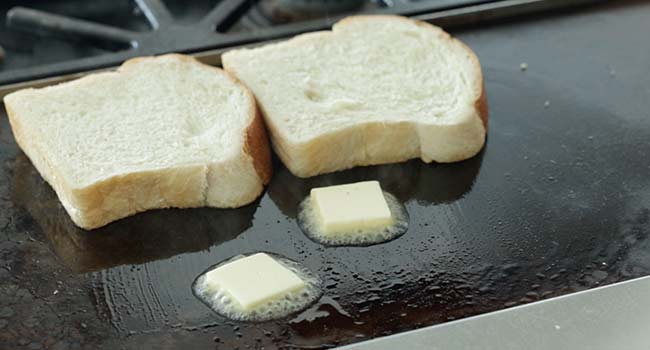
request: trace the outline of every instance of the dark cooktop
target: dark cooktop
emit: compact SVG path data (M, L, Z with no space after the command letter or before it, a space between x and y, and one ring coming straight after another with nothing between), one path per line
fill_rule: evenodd
M236 210L201 209L152 211L128 218L91 233L75 228L48 187L14 143L5 115L0 120L0 348L97 349L181 349L208 348L229 349L320 348L341 345L505 308L650 274L650 164L649 71L647 63L650 3L630 1L579 13L501 24L456 34L475 50L483 63L491 115L487 147L475 158L455 164L424 164L418 161L350 170L308 179L296 179L276 161L276 173L265 194L252 205ZM310 310L281 321L256 324L233 323L219 317L192 296L190 286L195 276L207 267L230 256L260 250L274 252L302 262L325 279L325 296ZM295 221L297 205L313 186L374 179L404 202L412 218L409 232L394 241L370 247L327 248L314 243L301 233Z

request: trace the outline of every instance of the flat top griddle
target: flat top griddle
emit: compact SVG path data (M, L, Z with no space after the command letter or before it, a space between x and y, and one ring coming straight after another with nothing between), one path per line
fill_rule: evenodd
M308 179L295 178L276 160L275 174L265 194L252 205L236 210L201 209L152 211L128 218L89 233L75 228L49 188L14 143L5 115L0 120L0 228L0 321L0 343L11 347L33 343L66 348L252 348L320 348L346 344L500 309L650 274L650 121L642 89L650 74L642 59L611 46L650 47L647 42L633 35L624 43L599 44L648 23L640 20L650 7L632 4L628 7L540 21L530 25L517 23L460 34L482 57L491 115L487 147L477 156L461 163L428 165L418 161L354 169ZM303 263L325 279L325 296L311 309L282 321L251 324L231 322L218 317L192 296L190 287L194 278L207 267L233 255L257 251L272 251ZM406 203L411 219L409 232L394 241L370 247L327 248L310 241L299 229L295 219L298 204L312 187L370 179L379 180L384 188ZM616 22L611 33L593 32L604 21ZM625 65L616 65L619 55L629 55ZM521 61L528 60L529 71L519 71ZM584 41L584 33L594 33L590 41ZM562 31L562 26L576 29L571 32ZM568 53L581 52L579 60Z

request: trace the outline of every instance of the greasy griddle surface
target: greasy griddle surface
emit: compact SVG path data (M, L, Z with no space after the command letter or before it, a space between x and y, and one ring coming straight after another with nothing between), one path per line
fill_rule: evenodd
M10 139L6 117L2 117L2 155L10 205L2 209L20 228L51 247L40 256L52 264L31 264L21 275L27 285L47 283L51 271L59 271L56 279L79 289L62 298L72 305L92 304L98 320L86 325L88 333L103 334L96 344L108 344L111 339L144 336L158 334L161 348L214 344L224 348L327 347L395 333L611 283L650 273L650 210L649 120L626 120L610 114L560 88L517 72L487 68L485 72L490 106L489 140L483 152L472 159L454 164L425 164L419 161L384 166L364 167L308 179L295 178L277 161L274 176L265 194L252 205L236 210L197 209L152 211L127 218L90 233L74 227L53 193ZM266 250L299 261L323 278L325 288L322 300L308 311L280 321L255 324L229 322L216 315L192 295L190 287L194 278L205 268L234 255ZM297 207L312 187L360 181L379 180L383 188L403 200L410 215L410 229L404 236L387 243L369 247L324 247L306 238L296 223Z

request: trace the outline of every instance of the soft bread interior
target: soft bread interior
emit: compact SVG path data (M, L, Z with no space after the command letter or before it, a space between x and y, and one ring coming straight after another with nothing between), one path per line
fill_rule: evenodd
M482 147L485 131L476 105L482 94L482 77L478 61L472 51L437 27L395 16L359 16L346 19L336 24L332 30L301 35L288 41L259 48L238 50L226 53L223 58L224 67L251 88L263 110L277 151L291 170L299 175L307 175L359 165L403 160L419 156L426 161L452 161L473 156ZM323 164L317 165L307 159L319 157ZM345 155L335 156L329 152L337 152Z
M5 102L17 141L46 180L52 185L75 222L82 227L94 227L132 213L152 208L209 206L230 207L244 205L251 201L261 192L262 182L245 151L246 131L256 116L256 107L250 92L221 70L203 65L188 57L179 55L167 55L153 58L139 58L128 61L116 71L91 75L75 81L45 88L24 90L7 96Z

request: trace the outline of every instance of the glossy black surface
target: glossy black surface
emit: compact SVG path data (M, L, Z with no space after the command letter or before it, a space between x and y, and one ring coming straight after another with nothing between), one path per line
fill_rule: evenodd
M14 143L5 116L0 121L0 228L0 343L11 349L30 345L54 348L226 348L317 348L344 344L464 317L650 274L650 144L648 42L642 34L650 6L634 2L589 13L491 27L459 34L482 58L491 112L489 137L485 150L475 158L455 164L425 164L419 161L356 169L308 179L296 179L278 164L269 189L256 204L237 210L200 209L155 211L119 221L93 233L74 228L53 194ZM232 255L260 250L274 252L301 262L324 278L325 295L316 306L287 320L250 325L224 321L192 296L190 284L203 269ZM367 179L378 179L384 188L404 201L410 215L410 231L394 241L371 247L325 248L302 235L295 221L297 205L312 187ZM609 33L598 32L604 23L611 29ZM523 61L529 65L525 73L518 68ZM612 40L625 32L625 41Z

